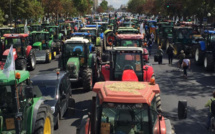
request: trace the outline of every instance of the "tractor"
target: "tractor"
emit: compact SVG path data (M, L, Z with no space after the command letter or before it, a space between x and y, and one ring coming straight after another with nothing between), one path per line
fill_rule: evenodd
M135 72L137 76L137 80L142 81L149 81L152 76L154 75L154 71L151 65L145 64L146 63L144 59L143 58L143 49L139 47L113 47L112 50L109 50L109 55L105 55L107 56L106 59L109 59L108 62L104 62L102 63L100 79L101 81L105 81L114 80L118 81L122 80L123 72L126 70Z
M193 46L192 47L193 31L192 27L178 26L174 26L173 28L173 32L172 37L171 37L167 39L166 48L168 48L171 42L172 44L173 42L174 52L174 56L178 56L180 51L183 50L184 50L184 51L187 57L188 56L191 54L191 50Z
M95 45L95 49L97 56L101 57L102 53L102 46L103 46L102 42L103 34L101 33L102 31L99 27L102 25L86 25L86 27L82 28L81 28L80 32L86 32L90 33L92 37L91 38L92 43Z
M77 134L139 134L176 134L170 120L162 115L160 91L159 85L155 83L154 78L149 82L125 81L113 81L99 82L95 84L93 90L97 96L92 98L92 112L87 115L83 116L80 124L77 129ZM186 116L186 111L187 105L186 101L179 101L178 114L180 119L185 119L187 115Z
M139 30L132 27L119 27L116 32L119 34L139 34L140 33Z
M93 83L95 83L98 79L99 74L99 70L98 68L96 54L92 53L90 53L89 48L90 43L89 40L82 37L72 37L72 38L65 41L62 47L62 52L59 58L59 67L60 69L69 71L70 75L70 80L73 82L82 81L84 90L88 90L86 91L92 90Z
M195 56L195 62L200 65L203 64L205 69L205 70L209 71L213 71L214 70L215 54L215 31L209 30L205 30L204 38L205 36L205 41L200 41L198 46L196 47Z
M31 32L35 31L39 31L43 30L41 25L39 24L33 24L30 26L30 30Z
M157 44L160 44L159 35L161 34L162 30L161 30L164 25L169 25L169 22L157 22L156 34L155 35L155 40Z
M63 39L64 38L62 32L61 34L59 30L59 26L46 26L46 31L48 31L51 35L50 39L53 40L53 51L55 51L57 55L58 54L59 54L61 49L62 43L61 43Z
M4 34L4 39L5 37L3 48L4 48L3 51L4 51L2 57L1 66L2 64L1 68L3 68L5 62L8 54L9 54L9 50L11 46L12 44L13 46L13 51L15 63L16 69L21 70L26 70L26 69L30 70L34 70L36 66L36 59L34 50L33 50L31 45L29 45L29 35L27 34Z
M55 53L53 45L53 40L50 40L50 34L49 32L41 31L35 31L31 32L31 41L32 47L35 52L36 60L37 62L41 62L50 63L52 59L55 59L56 55L56 51Z
M62 33L64 37L64 39L68 39L71 38L71 25L68 21L68 23L61 23L59 24L60 30L59 29L60 33Z
M53 117L52 112L50 106L49 106L43 103L47 100L41 97L41 93L38 87L33 87L32 88L30 78L29 80L30 75L28 71L21 71L15 70L17 71L13 71L9 72L9 76L8 78L4 75L3 71L0 71L0 91L1 89L0 96L0 123L1 121L0 133L3 134L51 134L54 132Z

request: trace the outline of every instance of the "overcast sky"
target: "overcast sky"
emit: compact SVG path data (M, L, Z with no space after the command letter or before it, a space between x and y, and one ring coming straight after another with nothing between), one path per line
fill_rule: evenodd
M108 5L113 5L114 8L118 8L122 5L128 4L126 3L130 0L106 0L108 3ZM102 0L98 0L99 5L100 4Z

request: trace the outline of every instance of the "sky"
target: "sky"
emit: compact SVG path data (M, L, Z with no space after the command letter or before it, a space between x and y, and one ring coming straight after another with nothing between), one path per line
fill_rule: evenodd
M122 5L126 5L129 0L106 0L108 3L108 5L113 5L114 8L118 8ZM102 1L103 0L98 0L99 6L100 4Z

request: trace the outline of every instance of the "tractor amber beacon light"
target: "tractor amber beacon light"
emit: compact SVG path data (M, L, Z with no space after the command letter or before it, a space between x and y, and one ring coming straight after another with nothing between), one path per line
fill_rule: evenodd
M21 77L21 76L19 72L18 72L15 74L15 78L19 80Z

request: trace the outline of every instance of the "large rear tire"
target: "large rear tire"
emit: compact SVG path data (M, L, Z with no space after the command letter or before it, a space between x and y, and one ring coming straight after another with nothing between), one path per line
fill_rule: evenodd
M204 67L206 71L213 71L214 69L214 63L213 54L211 53L209 53L205 55L204 62Z
M52 59L52 56L51 52L47 52L46 55L46 63L50 63Z
M41 105L38 110L36 118L35 127L34 126L33 134L52 134L54 131L53 116L51 110L51 109L48 105L42 104Z
M15 63L17 71L18 70L26 70L27 68L27 63L25 59L17 59Z
M29 70L31 71L35 69L36 67L36 58L35 53L31 51L28 57Z
M204 61L204 58L203 53L200 48L201 47L197 47L195 50L195 55L194 60L195 58L195 63L198 65L203 65Z
M92 70L89 68L87 68L83 70L82 78L83 84L83 89L86 91L91 91L92 89L93 82L92 78L93 80L92 75Z

